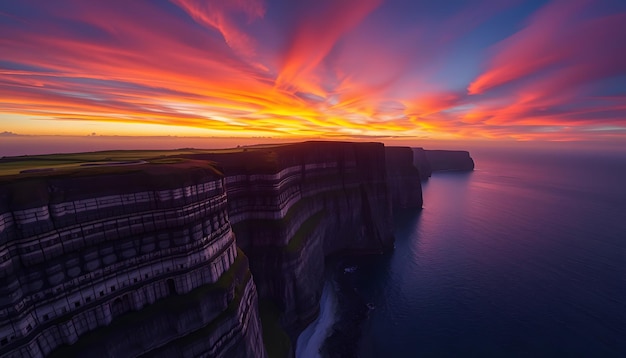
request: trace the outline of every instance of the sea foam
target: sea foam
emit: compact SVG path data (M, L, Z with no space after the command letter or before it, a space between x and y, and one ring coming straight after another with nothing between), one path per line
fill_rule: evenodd
M318 318L307 327L300 335L297 340L296 351L296 358L316 358L321 357L319 351L322 345L331 332L332 327L335 322L337 304L337 300L332 282L327 281L324 286L320 303L320 312Z

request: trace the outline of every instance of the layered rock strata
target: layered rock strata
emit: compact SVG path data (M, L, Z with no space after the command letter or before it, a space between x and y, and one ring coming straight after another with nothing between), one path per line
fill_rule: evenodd
M197 164L186 163L178 165L138 165L121 168L92 168L54 174L23 176L0 187L0 352L6 357L40 357L56 352L60 356L69 356L60 352L71 352L70 356L136 356L142 354L169 356L220 356L230 351L229 356L264 356L257 310L256 290L249 274L245 257L237 252L234 236L229 223L224 179L205 163ZM95 337L97 345L80 344L87 336ZM208 328L210 338L193 335ZM239 269L235 274L230 269L237 260ZM246 350L236 346L244 341ZM178 306L176 302L192 304Z
M253 147L230 152L196 154L164 159L160 165L150 160L117 167L27 173L0 183L0 354L12 357L69 356L159 356L264 357L257 295L277 308L277 319L293 341L301 329L317 316L323 281L325 258L338 253L377 253L393 247L392 207L421 207L419 172L411 165L413 154L409 148L387 148L378 143L309 142L267 147Z
M364 253L381 252L393 246L392 209L392 190L399 206L421 207L421 191L418 171L412 166L412 154L410 148L390 150L391 165L386 165L384 145L376 143L306 142L269 148L249 148L246 152L202 155L193 158L218 161L224 169L229 200L229 214L239 245L250 259L251 267L260 297L271 300L281 310L280 321L293 338L317 315L322 287L325 256L341 252ZM393 181L389 181L387 170L391 170ZM401 190L405 197L400 199Z

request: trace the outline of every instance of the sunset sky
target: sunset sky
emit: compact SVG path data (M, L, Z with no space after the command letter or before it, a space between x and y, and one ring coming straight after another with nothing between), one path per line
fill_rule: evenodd
M595 140L620 141L626 138L626 0L597 0L530 1L514 0L459 1L455 0L162 0L19 0L0 3L0 138L18 135L217 136L295 138L381 138L391 137L437 139L532 140Z

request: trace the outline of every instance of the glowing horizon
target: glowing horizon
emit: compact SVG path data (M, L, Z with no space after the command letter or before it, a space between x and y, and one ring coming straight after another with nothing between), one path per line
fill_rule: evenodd
M213 136L296 138L328 138L399 137L403 138L580 141L626 139L626 49L621 42L626 34L626 3L608 0L600 4L591 0L447 2L443 4L404 0L328 0L295 2L286 0L181 0L92 2L65 0L50 2L32 0L0 5L0 132L34 135Z

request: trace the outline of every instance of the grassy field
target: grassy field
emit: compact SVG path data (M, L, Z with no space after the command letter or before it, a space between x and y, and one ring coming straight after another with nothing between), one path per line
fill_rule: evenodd
M28 175L44 176L48 173L56 173L63 171L98 167L102 168L133 164L139 164L143 162L151 164L173 164L180 163L187 159L215 161L219 162L221 167L240 169L244 168L248 171L259 170L263 172L275 170L277 154L275 149L292 145L296 143L279 143L275 144L262 144L225 149L202 149L186 148L171 150L118 150L75 153L4 157L0 157L0 177L11 176L10 181L20 177ZM248 151L247 155L240 156L235 154Z
M30 171L43 173L68 169L102 167L109 166L118 166L122 164L137 164L144 162L155 164L172 164L182 162L183 160L175 157L183 155L200 154L231 153L242 152L245 148L235 148L231 149L206 150L194 149L162 150L109 151L62 154L39 155L33 156L4 157L0 159L0 176L18 175L18 174Z

